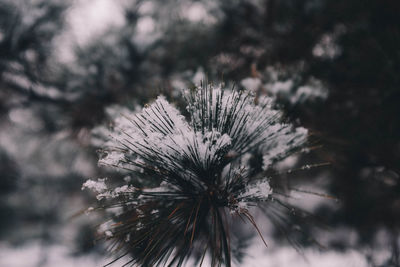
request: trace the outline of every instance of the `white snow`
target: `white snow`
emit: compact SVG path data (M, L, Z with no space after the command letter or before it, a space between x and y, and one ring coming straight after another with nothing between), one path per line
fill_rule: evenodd
M104 158L101 158L98 163L100 165L119 165L120 162L123 161L124 157L124 154L120 152L112 151L108 153L107 154Z
M253 242L252 246L246 250L246 256L241 264L231 264L237 267L241 266L252 267L288 267L292 266L301 267L335 267L339 266L354 267L365 267L369 266L367 262L363 251L350 250L346 252L324 251L319 251L312 249L305 249L301 255L290 246L274 246L268 241L270 248L266 248L259 242ZM34 267L38 266L47 267L65 267L76 266L95 267L102 266L110 262L113 259L95 253L79 257L73 256L69 248L64 245L56 245L42 246L38 243L32 243L19 247L14 247L7 244L8 243L0 242L0 266L19 267ZM382 263L390 257L385 248L380 248L375 251L374 256L374 263ZM129 259L122 259L116 264L123 265ZM189 260L184 266L193 266L194 263ZM128 241L130 236L126 236ZM42 257L46 257L44 261Z
M277 93L282 93L286 94L289 93L293 86L293 81L291 80L287 80L285 81L279 81L269 84L266 85L267 90L271 93L275 95L279 94Z
M264 144L263 151L265 151L263 158L263 168L268 169L274 161L285 158L293 148L300 147L305 143L307 138L308 130L302 127L298 127L293 131L288 127L283 128L283 127L274 132L274 138L270 138L268 142Z
M243 199L247 199L252 198L260 200L267 200L268 198L272 193L272 189L269 184L268 180L264 180L253 184L251 184L246 187L246 191L239 195L239 198Z
M82 189L83 191L86 187L87 188L94 191L94 192L101 193L107 190L108 189L105 183L106 179L107 178L102 178L104 179L99 179L96 181L92 180L88 180L82 185Z
M251 92L256 92L260 88L262 84L261 80L262 79L249 77L244 79L240 82L242 86L248 90L253 91Z

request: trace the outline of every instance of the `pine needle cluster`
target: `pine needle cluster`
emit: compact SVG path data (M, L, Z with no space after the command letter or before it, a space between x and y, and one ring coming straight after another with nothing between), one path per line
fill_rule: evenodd
M96 191L98 199L108 208L118 208L112 222L108 224L104 232L118 256L115 260L127 256L131 257L126 266L181 266L190 258L201 265L208 254L211 266L231 266L232 255L231 241L236 233L230 231L229 222L234 217L238 217L254 226L255 230L265 242L249 209L273 198L274 191L265 172L275 163L303 146L307 138L307 130L283 123L281 112L273 108L273 101L267 97L254 98L250 93L209 85L205 85L185 91L184 96L187 105L186 112L188 116L184 116L161 95L153 103L143 108L141 112L124 114L117 119L111 131L111 138L107 143L99 164L113 167L123 170L128 176L124 185L110 188L105 179L89 180L82 186ZM262 155L262 164L251 164L254 155Z

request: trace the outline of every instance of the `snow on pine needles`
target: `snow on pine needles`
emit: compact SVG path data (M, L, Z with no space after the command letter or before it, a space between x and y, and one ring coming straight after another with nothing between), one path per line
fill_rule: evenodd
M107 230L106 238L110 240L118 259L129 255L128 265L154 266L168 264L172 266L180 266L190 257L200 265L208 252L211 266L225 265L230 266L233 255L231 249L235 233L229 230L229 221L234 217L239 217L250 222L259 234L263 238L248 208L271 200L274 194L274 189L270 184L266 172L274 163L286 157L304 146L307 138L307 130L303 128L295 128L291 125L282 122L282 112L273 108L272 100L267 97L258 97L256 105L254 96L245 92L208 85L184 91L184 97L187 104L186 112L182 113L162 96L138 112L125 112L116 118L98 164L119 169L127 175L126 183L117 187L107 186L108 181L104 179L89 180L82 186L93 190L101 202L100 206L106 208L119 208ZM250 162L257 155L262 155L262 166L256 166Z

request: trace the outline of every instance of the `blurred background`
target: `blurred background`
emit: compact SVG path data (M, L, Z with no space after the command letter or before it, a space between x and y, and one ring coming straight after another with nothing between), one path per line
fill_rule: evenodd
M294 213L284 224L283 231L276 229L266 217L258 216L258 225L263 231L269 245L267 250L257 236L243 239L243 259L236 266L377 266L381 267L400 266L399 232L400 215L400 4L398 0L93 0L0 0L0 266L8 267L87 266L101 266L110 261L102 244L97 242L95 226L104 220L101 214L76 215L96 202L92 194L81 190L82 183L89 178L120 175L97 166L97 150L101 145L91 134L98 125L107 125L122 107L136 109L149 102L161 92L172 101L179 100L180 90L207 78L215 83L223 81L254 92L274 97L291 122L309 129L315 149L292 158L282 164L290 167L305 163L330 162L330 167L319 168L281 177L301 188L335 196L338 200L307 194L290 195L295 202L315 215L315 219L299 222ZM302 249L296 250L287 234L298 231L300 225L304 235L296 241Z

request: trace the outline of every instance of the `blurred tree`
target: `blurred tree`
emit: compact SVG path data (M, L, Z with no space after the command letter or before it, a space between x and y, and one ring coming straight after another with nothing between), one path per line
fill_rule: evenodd
M51 57L54 56L52 46L51 40L61 31L63 23L63 15L66 5L63 1L14 1L2 0L0 7L0 79L2 91L1 101L3 104L13 102L3 99L13 97L14 102L19 97L24 99L24 101L42 101L51 102L58 101L56 89L49 78L50 70L48 66Z

